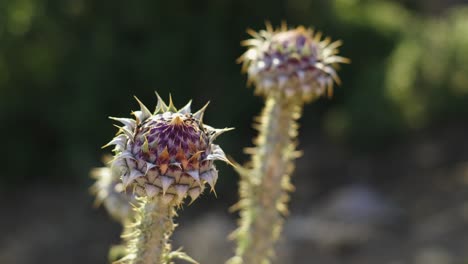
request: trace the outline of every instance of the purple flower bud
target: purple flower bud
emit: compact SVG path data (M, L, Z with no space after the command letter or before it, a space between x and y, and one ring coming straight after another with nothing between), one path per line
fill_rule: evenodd
M340 84L340 80L336 72L337 65L341 63L350 63L349 59L337 55L338 49L341 45L341 41L331 42L330 38L322 39L321 33L302 27L288 30L285 25L275 30L267 23L267 29L256 32L249 29L248 33L254 37L242 43L249 48L239 59L243 64L243 71L248 72L248 84L254 84L256 88L255 92L263 96L278 94L287 98L298 98L304 102L308 102L325 94L332 96L334 83Z
M229 163L220 147L212 143L214 139L221 134L232 129L216 129L204 124L202 119L206 106L197 112L192 114L190 110L190 102L178 111L174 106L171 98L169 106L158 96L158 102L155 112L151 113L137 98L141 110L133 112L135 119L110 118L123 124L116 136L108 145L115 145L114 165L121 173L121 178L125 187L132 186L136 196L154 197L160 195L164 196L164 201L180 204L186 196L190 196L194 201L204 189L204 185L208 183L212 189L215 182L214 177L199 177L204 175L218 175L212 160L222 160Z

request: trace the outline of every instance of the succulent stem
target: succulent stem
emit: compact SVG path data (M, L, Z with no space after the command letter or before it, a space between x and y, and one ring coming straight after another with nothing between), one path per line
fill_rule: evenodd
M143 197L138 199L140 204L136 210L136 221L128 227L127 234L123 234L127 240L127 256L115 263L136 264L158 264L169 263L170 259L171 246L169 240L176 226L173 221L173 217L176 216L175 208L170 204L164 203L161 196L153 199Z
M266 98L266 103L262 113L258 118L258 126L259 134L255 142L256 147L246 151L251 157L251 168L245 168L239 167L238 171L241 176L240 189L241 200L234 209L240 209L239 227L232 235L237 241L236 256L227 263L263 264L269 263L274 255L274 246L280 235L283 224L283 216L287 214L287 202L289 198L287 192L293 189L289 179L294 167L294 160L299 154L295 151L298 126L296 120L300 117L303 105L301 100L292 98L286 99L278 93L274 93Z

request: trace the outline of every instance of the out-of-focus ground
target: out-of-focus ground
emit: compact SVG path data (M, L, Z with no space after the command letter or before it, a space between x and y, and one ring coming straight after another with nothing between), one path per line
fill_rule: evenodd
M468 144L468 128L467 124L451 124L446 127L415 135L406 142L399 142L372 155L351 156L347 149L334 147L320 139L303 146L305 153L301 159L293 181L298 189L293 196L291 215L286 223L284 237L279 245L277 263L374 264L459 264L468 262ZM108 218L104 209L91 210L92 199L84 189L78 190L69 186L27 186L19 192L0 197L0 207L3 211L0 220L0 263L28 264L33 263L105 263L108 246L119 242L120 226ZM227 242L226 237L235 226L235 216L228 213L226 208L217 208L199 212L200 207L195 204L183 209L178 220L180 225L176 231L174 241L175 246L182 245L187 252L202 263L222 264L232 253L232 244ZM313 175L349 178L351 183L325 191L327 181L317 182ZM379 180L374 182L355 180L370 175L379 175ZM206 196L196 203L208 202Z

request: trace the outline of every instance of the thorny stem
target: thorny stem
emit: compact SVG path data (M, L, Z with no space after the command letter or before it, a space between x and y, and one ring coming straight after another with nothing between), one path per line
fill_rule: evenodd
M289 198L287 192L293 190L289 176L294 168L294 159L299 156L297 150L295 152L297 132L298 127L296 121L300 116L302 109L301 100L285 99L279 95L272 95L267 98L265 107L258 120L259 135L255 142L256 147L247 152L252 155L251 167L246 169L238 169L241 175L240 192L241 200L237 206L240 210L239 228L233 234L237 241L236 256L227 263L262 264L270 263L274 253L274 246L280 235L283 224L283 215L287 214L287 202Z
M170 260L169 255L171 251L170 238L176 226L173 222L173 218L176 214L174 207L162 202L161 198L147 199L149 198L140 198L139 206L137 209L135 222L127 228L129 233L124 235L127 240L127 256L115 263L130 264L165 264Z

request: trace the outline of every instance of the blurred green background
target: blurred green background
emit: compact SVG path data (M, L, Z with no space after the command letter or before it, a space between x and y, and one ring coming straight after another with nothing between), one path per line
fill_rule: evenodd
M468 154L461 146L466 146L468 103L468 7L463 1L423 0L382 1L360 0L327 0L317 1L295 0L180 1L2 0L0 4L0 116L2 147L0 158L4 163L0 175L1 214L13 219L21 216L24 225L36 221L37 214L28 212L31 199L51 195L50 200L70 202L70 193L77 192L77 203L83 206L83 213L99 219L96 229L107 223L105 213L92 211L87 189L92 183L88 176L90 168L101 165L101 156L111 150L99 148L110 140L116 131L107 116L127 116L138 107L132 96L137 95L150 109L155 103L154 90L165 98L171 93L177 106L182 106L191 98L196 109L211 100L206 116L206 122L215 127L233 126L237 129L221 137L218 142L229 155L242 162L247 159L241 148L250 146L255 132L251 127L252 119L262 108L262 99L252 96L252 89L245 88L245 78L235 61L245 50L238 44L249 36L245 32L246 28L263 29L265 19L278 26L283 19L291 26L299 25L312 26L335 39L343 39L341 54L352 59L352 64L343 66L339 73L343 82L332 100L323 99L305 108L301 124L300 148L307 152L298 162L298 174L311 174L297 193L299 211L308 206L306 199L318 197L344 184L359 182L373 183L393 194L403 176L385 154L397 156L408 151L404 146L429 135L428 143L439 142L441 138L456 140L439 156L450 164L460 164ZM193 215L217 206L224 214L237 198L237 177L231 168L220 165L223 177L218 184L219 199L208 197L186 213ZM118 226L114 223L104 234L114 234L108 241L103 234L98 247L91 253L82 247L76 250L91 257L65 263L103 263L108 243L118 241ZM18 223L0 244L0 254L7 263L60 263L60 254L49 258L49 262L24 260L11 261L7 246L23 226ZM394 180L383 173L368 172L358 163L344 170L336 169L347 160L362 159L376 167L395 169ZM337 159L331 170L311 172L306 165L312 159L316 163L330 163L329 157ZM61 244L60 236L56 236L66 253L73 244ZM327 155L328 151L337 150L346 154ZM52 217L44 213L41 219L46 222ZM66 214L67 208L64 204L63 211L57 214ZM36 210L48 205L39 203ZM408 163L398 163L403 169ZM99 240L89 237L87 242Z

